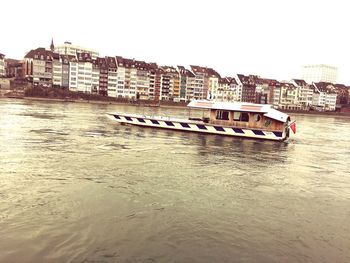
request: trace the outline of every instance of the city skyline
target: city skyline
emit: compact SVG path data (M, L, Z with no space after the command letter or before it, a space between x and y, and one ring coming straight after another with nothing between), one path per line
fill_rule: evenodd
M117 1L112 3L102 1L99 5L88 5L81 7L78 3L62 1L53 9L46 8L45 2L40 0L29 3L22 1L15 3L5 2L4 21L9 21L16 12L23 23L14 21L11 27L5 27L3 35L8 36L1 41L0 52L11 58L22 59L29 50L40 46L48 48L52 37L57 45L66 41L97 50L103 56L122 56L156 63L160 65L199 65L214 68L224 76L229 76L236 73L253 74L283 80L301 77L301 66L308 64L326 64L337 67L339 71L337 83L350 84L350 64L347 60L349 42L344 34L347 21L345 4L339 1L304 2L300 1L265 1L261 3L257 1L232 2L218 1L213 4L207 1L193 1L188 3L181 0L172 5L158 1L144 2L135 0L126 2ZM66 19L68 14L65 10L68 5L72 11L72 19ZM37 15L29 15L31 11ZM17 35L12 32L22 32ZM19 4L23 7L18 9Z

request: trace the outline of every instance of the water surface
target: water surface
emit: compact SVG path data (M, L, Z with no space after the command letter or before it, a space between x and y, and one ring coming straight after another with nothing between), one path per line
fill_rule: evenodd
M298 130L288 143L252 140L118 125L106 118L105 113L111 111L122 111L182 116L186 114L185 109L149 109L127 106L16 100L1 99L0 107L0 262L350 262L350 175L349 171L350 141L350 118L296 115Z

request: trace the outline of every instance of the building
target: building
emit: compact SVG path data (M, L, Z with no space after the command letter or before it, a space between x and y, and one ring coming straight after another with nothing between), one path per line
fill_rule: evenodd
M175 67L169 66L161 66L160 68L162 69L161 74L160 100L166 100L179 101L180 99L180 78L179 73Z
M70 75L70 61L72 61L76 58L75 57L67 55L60 55L61 64L62 68L61 79L61 87L67 89L69 89Z
M338 69L336 67L328 65L322 64L315 64L313 65L306 65L302 66L302 79L309 83L310 84L314 82L323 82L336 83L337 79L337 73Z
M207 73L206 68L205 68L198 66L190 65L192 71L195 76L194 93L194 99L206 99L207 97L208 85L206 88L206 84L209 84L207 78Z
M344 105L349 104L349 88L347 87L343 84L335 84L335 90L337 94L337 105Z
M180 96L180 101L189 101L193 99L194 99L194 90L196 81L195 74L183 66L177 66L179 74Z
M13 59L5 59L5 72L6 70L5 76L10 78L14 78L18 79L23 78L23 62L19 60Z
M5 64L5 55L0 53L0 77L4 77L6 75Z
M241 97L239 101L246 102L255 103L256 99L256 86L255 81L258 77L253 75L245 76L241 74L237 74L237 82L241 85L242 89Z
M104 58L102 58L98 57L95 61L95 69L96 71L96 66L99 70L99 75L98 73L99 79L99 86L98 84L99 90L99 94L104 96L108 96L108 69L107 60Z
M57 53L53 53L53 57L52 55L53 61L53 75L52 79L53 83L52 82L54 88L55 87L57 88L62 86L62 64L60 55Z
M63 45L53 46L53 40L50 47L55 49L53 50L58 53L63 55L67 55L76 56L77 53L89 53L92 58L92 59L96 59L99 55L99 53L95 50L88 48L81 47L76 45L72 45L72 43L70 42L64 42L64 44Z
M298 79L294 79L290 82L293 84L297 87L298 91L298 102L302 110L309 110L312 104L313 100L313 86L308 84L305 80Z
M134 63L137 70L136 79L136 93L138 98L142 100L147 100L149 99L150 79L150 64L143 61L135 61Z
M80 92L88 93L92 93L92 58L90 54L86 52L80 53L78 51L77 56L78 65L77 78L77 86L76 90Z
M160 86L160 79L158 75L158 67L156 63L150 63L149 66L149 88L148 92L149 100L156 100L155 96L156 86L157 84L159 88Z
M136 95L137 85L137 69L135 65L135 60L133 59L127 59L120 56L116 56L117 74L117 96L121 98L134 99L136 99L137 93ZM109 93L108 96L110 96Z
M207 98L212 98L214 93L217 93L219 86L219 80L222 79L223 82L221 84L225 84L226 80L225 82L220 76L221 75L211 68L207 68L207 72L208 84ZM229 84L228 82L227 84Z
M313 101L312 105L313 109L321 111L335 111L336 107L337 95L335 87L332 83L324 82L320 82L316 83L313 83L314 89L313 97Z
M25 56L23 61L24 69L24 74L27 79L32 82L34 86L39 85L39 86L52 87L53 67L53 52L44 48L38 48L28 52Z
M280 103L279 108L283 109L294 110L300 109L300 106L298 102L298 88L291 83L284 82L286 83L282 83L281 90Z
M76 54L75 56L71 55L65 55L69 61L69 90L72 91L77 91L78 81L77 82L78 74L78 61L76 57Z
M100 94L100 69L98 61L98 58L92 61L92 93Z
M162 82L162 77L165 72L161 67L158 67L154 69L154 78L155 82L154 87L154 99L155 101L159 101L161 100Z
M276 80L271 80L269 83L268 104L278 107L280 106L281 95L282 85L283 84Z
M108 70L108 77L107 92L108 96L113 97L117 97L117 86L118 80L116 58L114 57L106 57L107 64Z

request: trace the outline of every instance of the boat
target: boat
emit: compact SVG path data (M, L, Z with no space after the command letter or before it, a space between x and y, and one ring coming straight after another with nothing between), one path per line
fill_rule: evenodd
M296 129L296 125L295 121L292 122L289 115L278 110L274 109L272 105L235 102L219 102L204 100L193 100L187 106L189 109L189 119L181 118L138 114L118 113L107 113L108 117L117 122L123 124L137 125L137 126L187 131L200 133L242 137L246 138L263 139L269 140L284 141L288 139L290 135L290 128L295 133ZM197 109L207 113L201 118L191 118L191 109Z

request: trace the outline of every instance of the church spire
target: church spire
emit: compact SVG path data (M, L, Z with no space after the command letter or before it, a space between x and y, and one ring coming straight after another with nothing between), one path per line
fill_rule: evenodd
M54 51L54 47L53 38L52 39L50 47L50 50L53 51Z

